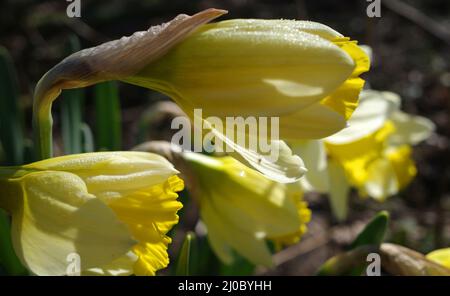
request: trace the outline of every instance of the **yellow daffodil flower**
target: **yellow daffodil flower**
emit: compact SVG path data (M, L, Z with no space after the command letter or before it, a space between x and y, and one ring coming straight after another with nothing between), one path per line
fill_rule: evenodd
M350 186L357 188L361 196L370 196L379 201L384 201L387 197L395 194L408 185L416 174L416 168L411 156L412 146L429 137L434 128L433 123L427 119L419 116L413 116L400 111L400 98L395 93L366 90L361 93L360 104L349 121L349 127L321 141L294 142L295 150L304 155L305 163L309 170L305 179L301 181L305 189L329 193L333 209L338 218L343 219L347 214L347 200Z
M450 269L450 248L443 248L445 249L441 249L435 250L431 252L426 255L426 258L439 264L449 269Z
M258 172L251 169L229 156L219 157L212 157L185 151L182 155L191 171L195 173L196 179L195 188L189 188L199 204L201 218L208 230L208 239L214 251L221 260L226 263L234 262L233 250L253 263L268 266L272 265L271 253L266 243L266 239L274 240L280 246L297 242L306 230L306 225L310 218L310 212L302 198L302 192L300 187L293 188L291 184L283 184L272 181L266 178Z
M201 120L213 116L223 119L230 116L279 117L279 134L281 140L321 138L333 134L346 126L346 121L357 105L358 95L365 81L358 76L369 69L368 56L354 42L328 27L319 23L289 20L270 20L238 19L209 24L204 24L226 12L222 10L209 9L192 16L180 15L169 23L85 50L73 54L46 73L37 86L34 106L35 124L38 129L41 151L50 151L51 142L47 136L51 130L50 109L53 101L63 89L83 87L107 80L119 80L156 90L169 95L194 120L194 108L201 108L203 113ZM299 179L305 171L302 161L283 143L279 144L280 157L275 161L257 151L237 145L234 140L210 126L218 138L234 151L233 155L251 165L273 180L284 182L293 182Z
M154 275L156 271L167 266L168 262L167 247L171 240L166 234L178 220L177 211L183 206L177 200L176 192L182 190L183 182L176 176L177 172L170 163L161 156L142 152L99 152L53 158L17 167L0 168L0 206L8 211L12 217L12 239L15 250L22 263L33 273L39 275L66 275L71 254L79 255L81 273L90 274L123 275L127 274L146 275Z

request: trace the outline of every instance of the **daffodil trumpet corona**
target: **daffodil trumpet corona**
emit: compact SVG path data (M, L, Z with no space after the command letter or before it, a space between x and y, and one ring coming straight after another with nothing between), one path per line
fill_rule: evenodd
M51 105L62 90L83 87L107 80L118 80L155 90L168 95L194 120L193 109L201 109L203 113L201 120L213 116L223 119L230 116L253 117L279 117L279 141L280 156L275 160L269 159L259 151L241 146L210 125L217 138L233 149L235 157L252 166L273 180L285 183L297 181L305 172L302 160L292 152L282 140L315 139L328 136L344 128L347 120L357 105L358 95L365 82L358 76L369 69L369 59L356 43L325 25L308 21L280 20L235 19L205 24L227 12L219 9L208 9L192 16L180 15L168 23L113 41L75 53L63 60L44 75L37 85L34 100L34 121L40 157L45 158L51 156ZM261 137L252 134L248 137Z
M416 174L416 167L411 156L412 146L428 138L434 130L434 124L429 120L423 117L410 115L400 110L400 98L396 93L371 90L364 90L361 94L360 103L349 121L349 126L341 131L322 140L297 142L291 143L294 151L302 154L309 170L305 177L300 181L305 189L329 193L331 204L334 212L339 219L344 219L347 214L347 200L350 187L355 187L362 197L369 196L379 201L383 201L388 197L396 194L410 183Z
M167 245L172 241L166 234L178 220L177 211L183 206L177 200L177 192L183 189L183 181L175 175L179 172L164 158L155 154L140 152L99 152L53 158L17 167L0 167L0 206L12 215L12 239L14 248L23 265L36 275L66 275L83 274L106 275L154 275L156 271L168 265ZM79 264L71 267L71 258L79 258Z

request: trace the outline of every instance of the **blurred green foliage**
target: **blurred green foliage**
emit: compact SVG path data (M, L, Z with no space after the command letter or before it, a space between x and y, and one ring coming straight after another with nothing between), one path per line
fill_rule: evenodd
M113 151L120 150L122 146L121 114L120 101L117 84L118 83L112 81L100 83L94 86L95 95L96 129L95 140L97 152L106 150Z
M19 102L19 95L17 79L15 69L11 58L6 48L0 47L0 139L4 152L5 157L4 162L5 165L19 165L23 163L24 157L24 143L23 118Z

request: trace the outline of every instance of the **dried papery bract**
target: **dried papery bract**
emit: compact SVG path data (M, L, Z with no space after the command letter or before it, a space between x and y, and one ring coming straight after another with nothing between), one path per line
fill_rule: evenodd
M52 145L51 134L52 126L51 109L52 103L58 96L63 89L67 89L83 87L107 80L114 80L137 73L146 65L166 54L169 50L183 40L192 32L201 25L226 13L224 10L208 9L191 16L181 14L168 23L152 27L148 31L137 32L130 36L108 42L96 47L86 49L73 54L62 61L43 76L36 86L33 107L33 121L39 154L39 158L45 159L52 156Z
M428 259L422 254L415 251L399 245L388 243L381 244L380 250L381 260L383 268L391 274L403 276L450 276L450 270L444 266L432 261Z

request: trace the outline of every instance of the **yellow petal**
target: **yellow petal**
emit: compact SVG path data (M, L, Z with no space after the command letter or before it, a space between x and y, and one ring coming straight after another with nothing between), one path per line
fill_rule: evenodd
M327 97L321 101L322 104L331 108L342 115L347 120L350 118L355 109L358 105L358 97L364 85L364 80L358 77L363 73L368 71L370 67L370 61L368 56L364 51L355 41L351 41L347 38L343 37L338 37L331 40L331 41L343 50L351 57L355 64L352 74L348 78L340 87Z
M379 201L383 201L389 196L396 194L399 190L396 175L394 169L388 159L380 158L373 161L368 167L367 172L368 176L366 181L364 185L365 192L370 196L375 199Z
M168 266L169 260L167 250L167 246L172 241L168 238L155 242L139 244L133 248L133 252L139 257L138 261L134 264L134 274L138 276L155 276L156 271L164 268Z
M361 91L365 83L363 79L356 77L347 79L339 88L320 102L321 104L330 108L342 116L345 120L349 119L355 110L358 105L358 98Z
M337 45L349 55L355 62L356 67L354 69L350 77L357 77L363 73L368 71L370 67L370 61L369 57L363 49L359 46L358 46L356 41L352 41L348 38L344 37L339 38L339 37L332 40L333 43Z
M450 269L450 248L445 248L441 249L435 250L430 253L426 255L427 259L431 260Z
M368 172L369 166L375 159L383 158L385 145L385 142L389 135L393 133L394 131L393 125L388 121L382 128L375 132L356 141L343 144L336 144L326 141L326 148L329 155L343 166L349 181L354 186L359 187L364 185L368 177Z
M398 189L400 190L406 187L413 179L417 175L417 170L414 162L411 156L412 150L410 146L406 145L401 145L403 146L393 147L388 150L386 154L395 173Z
M184 186L183 181L176 176L172 176L164 183L140 190L122 198L111 200L108 204L113 210L117 214L118 218L126 224L132 233L134 238L138 240L138 244L133 247L133 252L139 257L133 267L135 275L154 275L157 270L164 268L168 265L169 261L167 250L168 244L172 241L166 234L178 222L179 218L177 212L182 208L182 204L177 200L178 196L176 192L182 190Z
M25 266L34 273L40 275L64 275L68 266L67 256L72 253L77 253L81 257L81 269L87 269L108 263L125 254L134 243L129 232L124 224L118 220L112 210L88 192L84 183L78 176L64 172L38 172L26 175L20 182L23 192L23 202L22 207L12 213L12 231L14 246L19 257Z

